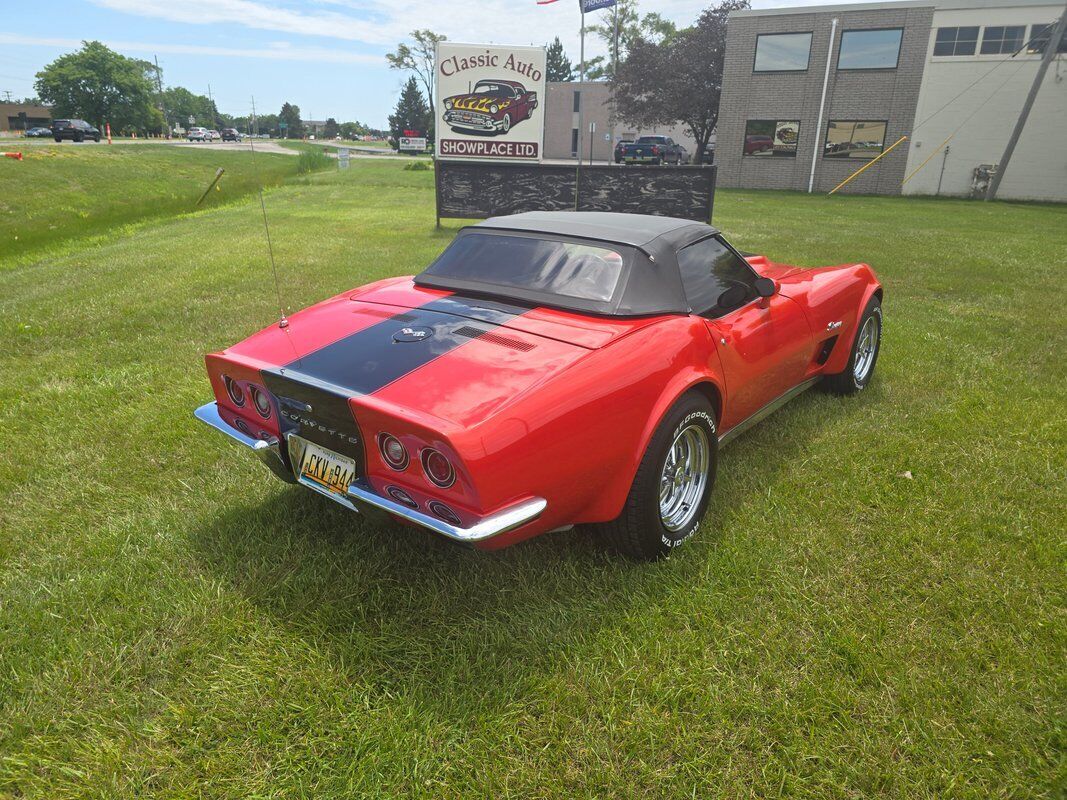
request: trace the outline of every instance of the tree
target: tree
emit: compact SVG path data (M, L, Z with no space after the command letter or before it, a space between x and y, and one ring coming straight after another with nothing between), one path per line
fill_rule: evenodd
M425 91L426 102L429 108L433 109L433 94L436 44L446 40L446 36L437 34L427 29L412 30L411 36L413 41L411 45L402 42L398 46L396 52L387 54L386 58L391 69L413 72L419 78ZM431 114L429 125L422 128L428 137L433 138L433 118Z
M564 52L563 46L558 36L547 46L546 55L546 80L550 82L567 82L574 80L574 68Z
M288 103L284 103L279 114L279 126L283 124L287 126L283 131L284 138L299 138L303 136L304 130L303 123L300 118L300 107Z
M148 62L125 57L97 41L85 41L80 50L60 57L36 74L35 88L42 101L53 106L53 116L85 119L102 128L104 123L110 123L115 130L145 130L159 121L153 102L154 84L154 66Z
M631 42L639 38L659 44L666 44L678 32L675 23L654 12L639 16L637 10L637 0L619 0L602 23L586 25L586 31L600 38L608 50L608 55L595 57L586 61L586 76L589 81L612 77L615 61L622 62L628 54Z
M716 128L721 93L727 17L730 12L750 7L748 0L724 0L720 4L705 10L693 27L681 30L661 41L655 41L644 32L629 43L630 51L610 84L618 117L641 127L652 127L682 122L697 144L696 161L701 164L710 135Z
M339 126L337 122L334 118L330 117L325 121L323 132L324 137L328 139L334 139L339 133Z
M405 130L417 130L424 134L428 131L432 115L428 106L421 92L415 77L411 76L405 85L398 100L394 113L390 115L388 119L390 134L395 146L398 146L399 137L403 136Z
M220 115L214 102L205 95L197 95L180 86L172 86L163 91L163 102L169 121L183 127L187 127L192 124L210 127L214 127ZM189 123L189 117L193 117L193 122Z

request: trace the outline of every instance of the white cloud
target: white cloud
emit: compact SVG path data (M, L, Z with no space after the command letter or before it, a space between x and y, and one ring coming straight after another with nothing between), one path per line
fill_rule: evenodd
M384 61L381 56L319 47L295 47L285 42L273 42L266 48L241 48L180 44L170 44L104 40L105 44L118 51L140 53L160 53L276 60L322 62L344 64L371 64L383 67ZM78 39L24 36L18 34L0 33L0 45L44 46L68 49L79 49L82 43Z
M407 37L413 28L430 28L454 41L486 43L542 44L559 35L573 61L577 61L580 18L577 2L567 0L540 7L532 0L412 0L398 3L393 0L211 0L196 5L174 0L91 0L97 5L123 13L193 25L231 24L261 30L280 31L289 34L322 37L363 43L383 53ZM659 0L655 3L646 1L639 6L642 12L656 11L682 25L690 24L712 0ZM756 8L835 4L850 0L753 0ZM589 55L604 53L604 47L592 36L586 42ZM594 24L611 12L607 11L588 15L586 24Z

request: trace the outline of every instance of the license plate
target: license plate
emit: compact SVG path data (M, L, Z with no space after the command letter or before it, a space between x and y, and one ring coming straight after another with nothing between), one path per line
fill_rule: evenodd
M354 460L310 442L305 442L304 449L299 471L300 478L331 494L347 497L348 489L355 477L355 464Z

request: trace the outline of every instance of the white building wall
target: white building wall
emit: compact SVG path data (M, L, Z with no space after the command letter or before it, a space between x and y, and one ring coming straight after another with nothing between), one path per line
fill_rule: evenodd
M1025 25L1028 40L1032 25L1053 23L1063 10L1063 3L1006 4L944 0L935 5L927 59L920 88L906 173L910 174L933 154L926 166L903 185L904 194L969 195L973 169L980 164L998 164L1038 68L1042 56L1022 54L998 66L1008 55L933 57L932 52L938 27L980 26L978 52L985 26ZM997 196L1002 199L1019 199L1067 201L1067 55L1057 55L1049 68ZM947 157L940 146L962 123L962 128L949 140Z

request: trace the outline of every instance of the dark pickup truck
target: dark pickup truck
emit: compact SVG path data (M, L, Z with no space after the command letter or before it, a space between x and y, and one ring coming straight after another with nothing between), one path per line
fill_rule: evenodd
M688 161L688 155L682 146L669 137L660 135L640 136L635 142L625 145L621 154L622 163L633 164L681 164Z

